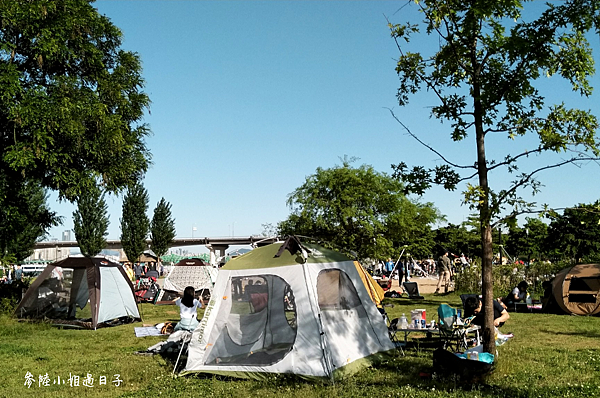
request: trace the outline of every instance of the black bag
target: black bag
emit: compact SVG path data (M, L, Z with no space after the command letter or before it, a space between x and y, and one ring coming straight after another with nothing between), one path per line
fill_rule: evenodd
M395 290L391 291L390 292L389 290L384 293L384 297L393 298L400 298L401 296L401 294Z
M439 348L433 352L433 366L436 373L443 375L456 375L462 382L473 382L491 372L495 365L480 361L461 358L457 356L453 353L441 348Z

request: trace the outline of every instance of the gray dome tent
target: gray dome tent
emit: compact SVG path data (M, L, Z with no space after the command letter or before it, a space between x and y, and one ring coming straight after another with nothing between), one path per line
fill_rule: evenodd
M596 315L600 314L600 264L580 264L564 269L557 274L552 284L552 294L553 298L561 309L569 314L582 315Z
M20 318L47 319L55 323L60 323L83 326L95 329L104 323L119 318L126 317L130 320L141 320L133 291L133 286L121 265L99 257L69 257L63 260L48 265L31 285L15 311L15 315ZM80 318L90 318L85 321Z

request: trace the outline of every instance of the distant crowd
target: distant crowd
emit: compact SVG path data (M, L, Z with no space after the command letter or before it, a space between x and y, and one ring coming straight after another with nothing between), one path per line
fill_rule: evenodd
M14 282L21 282L23 277L23 271L20 265L16 265L11 264L8 267L3 269L3 275L0 283L5 284L11 284Z
M463 254L459 255L445 253L448 258L448 264L444 266L442 256L436 261L432 258L420 260L416 260L409 256L405 259L398 259L395 263L391 258L374 265L373 270L373 275L376 276L388 277L393 276L401 280L410 281L411 276L425 277L430 276L435 276L439 274L440 269L448 268L452 275L458 271L471 265L471 259ZM450 255L454 259L450 260Z

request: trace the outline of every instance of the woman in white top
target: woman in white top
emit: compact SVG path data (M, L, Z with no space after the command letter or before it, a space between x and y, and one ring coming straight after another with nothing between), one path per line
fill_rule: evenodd
M197 313L197 308L203 308L202 303L198 300L194 298L195 290L192 286L185 287L183 298L175 300L175 304L180 308L180 322L175 326L174 331L183 330L193 331L198 326Z

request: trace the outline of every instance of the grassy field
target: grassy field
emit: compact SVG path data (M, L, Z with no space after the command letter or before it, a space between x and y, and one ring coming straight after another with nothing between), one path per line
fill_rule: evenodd
M503 328L503 332L514 332L515 338L498 348L499 356L496 368L484 384L462 385L452 380L431 378L433 345L415 338L404 356L399 356L376 368L367 369L348 379L333 385L306 382L292 377L273 377L263 382L207 377L172 377L172 364L157 356L141 356L133 354L165 339L161 337L135 338L134 329L140 323L101 329L95 331L62 329L46 324L19 322L6 316L0 316L0 361L2 368L0 379L0 397L259 397L263 398L314 397L544 397L600 397L600 318L515 313ZM394 307L386 309L392 318L416 308L426 308L428 320L436 313L437 307L442 301L458 307L460 300L456 294L445 296L425 295L425 301L412 301L405 299L388 300ZM144 325L179 319L177 307L143 304ZM69 374L80 376L80 387L69 387ZM93 387L83 387L83 381L89 373L94 380ZM48 386L39 386L39 377L48 374ZM27 371L35 378L30 387L25 384ZM121 384L117 386L113 383L115 374L120 375ZM99 376L106 376L106 385L99 385Z

